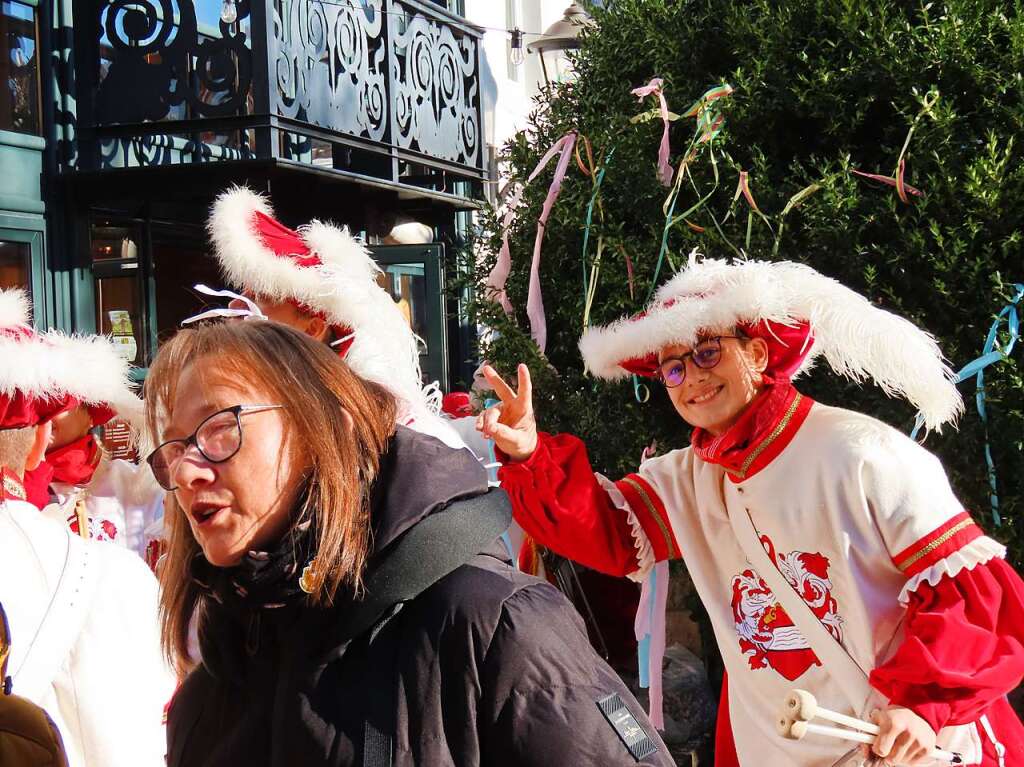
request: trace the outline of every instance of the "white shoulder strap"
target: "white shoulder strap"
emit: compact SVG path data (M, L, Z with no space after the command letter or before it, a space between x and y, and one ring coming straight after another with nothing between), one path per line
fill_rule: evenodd
M860 714L871 695L871 688L868 682L868 675L821 622L806 603L772 561L760 540L747 511L732 504L726 504L732 529L748 560L767 584L788 615L806 639L826 670L841 686L856 714Z
M33 637L19 637L15 641L27 642L29 646L21 667L13 671L15 686L24 697L39 701L53 682L77 641L85 622L97 583L97 563L92 561L93 549L64 529L66 544L63 563L46 611Z

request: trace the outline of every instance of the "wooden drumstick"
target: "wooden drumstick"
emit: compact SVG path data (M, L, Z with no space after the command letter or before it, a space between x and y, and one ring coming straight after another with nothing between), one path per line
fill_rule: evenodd
M795 721L809 721L818 718L826 720L868 733L877 735L880 731L877 725L824 708L818 705L815 697L809 692L795 688L787 697L785 704L786 713Z
M824 725L817 724L802 720L787 720L781 717L776 727L784 737L794 740L800 740L808 734L814 734L872 745L876 739L866 732L856 730L850 730ZM954 765L960 765L964 763L961 755L943 750L935 747L930 754L931 758L942 760ZM788 727L783 726L788 723Z

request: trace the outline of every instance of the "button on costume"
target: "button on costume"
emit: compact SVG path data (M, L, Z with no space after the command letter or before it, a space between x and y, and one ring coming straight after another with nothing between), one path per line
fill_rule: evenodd
M982 532L955 496L939 461L916 442L870 416L810 401L790 381L820 356L837 372L859 381L867 378L916 405L929 429L953 420L963 406L932 337L802 264L690 260L690 265L664 286L644 315L586 332L580 344L588 369L604 378L654 374L659 350L670 344L694 345L702 333L734 328L768 343L769 359L762 391L730 429L718 437L695 429L690 447L645 461L637 472L614 483L591 471L583 442L570 435L541 435L536 451L523 463L506 460L499 476L513 501L516 519L531 536L557 552L603 572L642 579L656 562L682 557L710 617L728 674L718 726L717 764L831 766L851 745L819 736L788 742L775 733L775 719L785 695L796 686L812 692L822 706L866 718L872 709L890 704L911 708L939 733L939 745L962 754L966 764L1024 765L1024 731L1005 698L1024 676L1024 583L1004 560L1005 548ZM813 646L740 545L739 531L752 528L768 559L863 674L852 682L822 658L836 647Z

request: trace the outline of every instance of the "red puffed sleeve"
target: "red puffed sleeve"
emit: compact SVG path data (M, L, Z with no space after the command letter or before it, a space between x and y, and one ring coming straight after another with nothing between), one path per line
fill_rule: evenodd
M909 594L904 640L893 657L871 673L871 683L895 704L914 710L937 731L945 726L973 722L1018 685L1024 675L1024 583L1015 571L999 556L940 578L934 584L922 580ZM1006 732L1005 721L999 736L1006 746L1024 744L1022 726L1015 719L1010 723L1015 732Z
M662 503L651 480L635 473L614 484L593 472L583 442L570 434L552 435L540 433L536 450L526 461L516 462L496 451L503 464L498 474L501 485L511 499L515 519L535 541L561 555L603 573L620 576L644 572L655 562L678 555Z

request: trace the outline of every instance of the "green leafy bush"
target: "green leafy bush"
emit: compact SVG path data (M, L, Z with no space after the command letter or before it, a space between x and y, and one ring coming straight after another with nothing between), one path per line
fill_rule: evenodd
M691 163L675 209L680 213L710 192L706 204L668 233L668 257L656 281L663 283L692 249L723 258L740 249L754 257L802 260L935 333L955 368L979 356L988 328L1024 276L1020 228L1024 206L1020 134L1024 117L1024 27L1019 2L957 0L946 3L788 1L772 2L617 0L593 11L598 26L586 35L576 57L577 80L545 91L528 129L505 148L514 178L522 182L551 144L571 129L587 137L605 174L586 257L583 261L584 224L593 181L572 168L547 225L541 273L549 341L544 359L529 338L525 309L530 253L553 165L527 188L510 236L513 265L507 291L517 311L511 319L485 300L484 283L500 244L500 219L493 210L483 216L474 269L476 319L499 333L482 344L481 354L508 373L522 360L535 371L537 408L543 429L574 432L589 444L595 469L614 475L634 469L643 448L656 439L660 452L687 444L689 430L653 383L648 402L639 403L631 383L604 384L584 375L577 345L584 318L584 274L593 268L598 237L603 245L590 322L603 323L640 309L652 289L665 219L662 207L668 192L655 177L660 118L631 123L631 118L652 108L652 99L640 104L629 90L661 76L671 110L681 113L710 86L728 82L736 91L713 105L725 116L723 130ZM927 446L942 457L957 493L996 537L1010 544L1012 560L1021 565L1024 543L1020 522L1024 500L1024 384L1019 363L1011 358L987 370L990 443L998 474L1002 527L992 526L982 424L973 408L974 382L960 385L969 409L957 429L929 436ZM863 410L909 432L914 412L870 385L857 386L819 369L798 385L822 402ZM851 168L892 177L910 127L915 126L906 154L906 181L924 193L903 203L894 188L850 174ZM671 123L672 163L677 169L695 130L692 117ZM748 171L752 194L768 223L734 196L740 169ZM779 216L794 195L813 184L819 187L785 216ZM626 254L635 273L631 291Z

